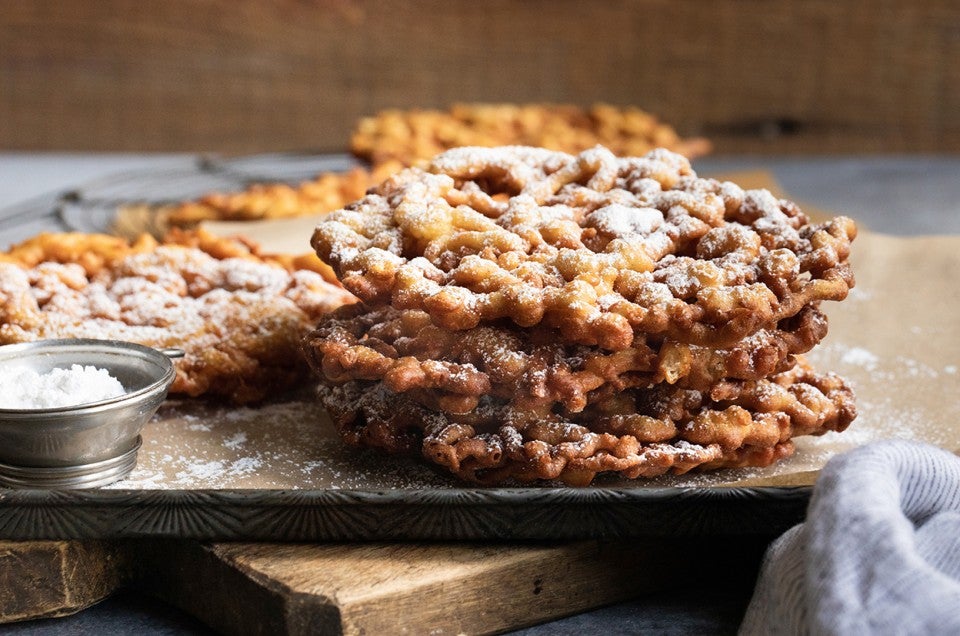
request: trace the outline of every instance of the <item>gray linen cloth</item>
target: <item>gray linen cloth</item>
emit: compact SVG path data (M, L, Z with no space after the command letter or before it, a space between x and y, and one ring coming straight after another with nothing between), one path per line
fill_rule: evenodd
M824 468L815 485L806 520L777 539L767 550L754 594L740 628L740 634L960 634L960 458L932 446L908 441L887 441L870 444L833 458Z

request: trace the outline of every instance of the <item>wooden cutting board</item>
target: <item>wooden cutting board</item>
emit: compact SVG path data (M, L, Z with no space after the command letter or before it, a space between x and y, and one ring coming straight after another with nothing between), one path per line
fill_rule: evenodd
M139 589L174 604L219 631L232 634L367 634L394 633L479 634L515 629L709 577L721 581L731 573L754 572L766 540L757 537L736 539L662 539L627 542L586 541L544 544L207 544L178 540L0 542L0 622L69 615L90 606L125 587Z

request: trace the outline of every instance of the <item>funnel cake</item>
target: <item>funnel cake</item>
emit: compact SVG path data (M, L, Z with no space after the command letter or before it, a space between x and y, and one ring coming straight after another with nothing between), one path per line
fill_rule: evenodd
M393 161L409 166L452 148L462 146L478 146L491 147L511 145L535 146L576 154L599 144L622 156L638 156L656 148L667 148L691 158L709 153L710 143L704 138L681 138L671 126L639 108L597 104L587 109L568 104L502 104L462 103L445 110L385 110L357 122L351 137L351 151L375 165Z
M304 382L310 372L299 353L301 339L325 313L354 300L350 294L307 269L294 269L258 256L249 244L201 235L180 234L180 241L200 243L204 249L176 244L159 244L148 236L131 243L115 237L92 234L42 234L0 256L0 345L49 338L92 338L126 340L150 346L183 349L187 355L176 363L177 375L170 393L219 396L241 404L259 400L273 392Z
M163 223L171 227L192 228L205 221L213 220L230 221L245 221L265 219L278 219L323 214L340 208L364 195L368 189L405 166L392 162L369 169L362 167L355 167L345 172L324 172L309 180L295 186L282 183L254 183L243 191L224 193L217 192L209 193L197 199L164 208L161 212Z
M761 190L744 191L732 183L698 178L684 157L661 149L639 158L618 158L600 146L576 156L525 146L502 148L459 148L437 156L423 169L409 169L395 175L358 202L321 220L311 240L320 258L331 265L344 286L368 304L426 311L439 326L454 330L470 329L484 322L507 318L522 327L541 325L558 329L565 341L619 351L630 347L636 334L656 334L677 342L725 348L819 300L843 300L854 281L847 259L856 227L846 216L814 226L797 206Z
M482 483L557 479L572 485L588 485L598 473L618 473L628 478L653 477L670 472L679 475L695 468L764 466L793 453L792 437L845 429L856 415L852 392L842 380L831 374L817 374L801 362L791 370L757 381L725 381L707 393L665 385L612 393L579 414L530 409L486 397L476 409L461 415L430 409L402 394L392 392L382 383L353 381L342 384L323 383L318 394L346 442L394 453L419 455L464 479Z
M813 225L796 205L761 190L744 191L735 184L697 177L686 158L661 148L642 157L618 158L602 146L573 155L537 148L459 148L392 176L359 201L321 220L311 238L318 255L362 302L327 315L304 341L308 360L321 378L320 397L347 443L421 456L463 479L483 483L558 479L573 485L589 484L600 472L633 478L724 467L765 466L793 452L792 437L844 430L857 415L851 388L838 376L816 372L801 358L827 335L827 322L819 307L823 300L842 300L855 282L847 260L857 227L844 216Z

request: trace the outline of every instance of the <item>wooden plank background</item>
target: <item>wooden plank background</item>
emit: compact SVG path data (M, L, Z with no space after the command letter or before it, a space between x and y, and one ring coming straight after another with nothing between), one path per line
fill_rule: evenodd
M714 140L717 152L955 152L960 150L960 3L949 0L607 0L599 3L576 0L434 0L416 3L403 0L171 0L147 3L136 0L0 0L0 150L93 150L253 152L275 150L343 151L355 118L386 107L442 107L456 101L537 101L630 104L655 112L687 134L703 134Z

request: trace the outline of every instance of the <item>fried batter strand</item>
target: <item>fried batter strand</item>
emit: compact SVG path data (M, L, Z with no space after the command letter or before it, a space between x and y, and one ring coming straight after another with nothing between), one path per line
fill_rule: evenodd
M216 395L241 403L259 400L272 392L305 381L310 371L299 352L301 340L324 314L353 299L345 290L329 283L314 271L288 269L257 257L255 246L204 236L194 236L204 249L174 244L159 244L147 237L130 244L110 236L78 234L44 234L14 248L0 259L0 345L49 338L92 338L125 340L156 347L184 349L186 356L175 365L178 373L170 392L191 395Z
M822 300L842 300L855 281L846 259L857 228L845 216L814 226L793 202L778 200L765 190L744 191L734 184L697 177L684 157L661 149L639 158L618 158L600 146L575 156L536 148L458 148L435 157L425 168L400 171L358 202L321 220L311 240L320 258L331 265L344 286L367 304L425 311L439 327L462 331L499 319L509 319L521 327L542 326L558 329L564 341L616 351L629 348L638 334L655 334L676 342L714 348L725 348Z

